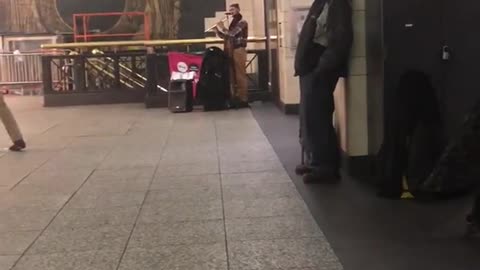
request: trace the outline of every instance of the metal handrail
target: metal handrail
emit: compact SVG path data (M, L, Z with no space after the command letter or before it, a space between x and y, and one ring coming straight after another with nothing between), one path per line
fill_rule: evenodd
M184 46L202 44L206 45L211 44L222 44L225 40L218 38L204 38L202 39L188 39L166 40L153 40L149 41L145 40L139 41L114 41L92 42L63 43L51 44L44 44L40 47L43 49L86 49L91 48L114 47L154 47L163 46L186 45ZM267 41L267 37L250 37L246 40L250 43L261 43ZM269 40L276 40L278 36L271 36Z
M135 72L127 66L123 64L119 63L120 71L120 75L123 76L132 81L139 86L143 88L144 88L147 81L147 78L136 72ZM143 83L135 80L130 76L126 75L122 72L122 69L139 78ZM158 89L164 92L168 92L169 91L165 88L159 85L156 85ZM114 63L115 60L108 56L104 58L107 59L110 63ZM106 64L108 68L114 68L109 66L108 65L108 64L99 59L96 59L96 61L100 61L101 63ZM99 50L95 50L95 53L102 55L105 53Z

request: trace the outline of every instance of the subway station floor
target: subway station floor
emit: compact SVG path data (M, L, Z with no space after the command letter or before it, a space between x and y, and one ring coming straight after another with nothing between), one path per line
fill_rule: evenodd
M463 217L468 206L468 200L429 205L378 200L369 188L346 176L339 186L304 186L292 172L299 158L296 119L282 114L270 104L257 104L250 110L209 113L172 114L165 110L145 110L141 104L55 108L41 108L41 99L28 97L7 98L26 136L29 149L23 153L0 152L0 270L57 270L160 270L217 270L334 270L447 269L472 270L480 267L480 241L462 239ZM1 131L0 144L9 146L7 135Z

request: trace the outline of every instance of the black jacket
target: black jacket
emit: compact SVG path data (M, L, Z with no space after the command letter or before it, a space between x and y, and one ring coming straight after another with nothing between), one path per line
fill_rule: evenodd
M297 48L295 59L295 76L302 76L312 72L338 71L346 74L350 52L353 41L352 8L351 0L315 0L311 8L301 31ZM320 16L327 1L329 1L329 11L327 23L328 45L326 48L313 42L316 29L317 19Z

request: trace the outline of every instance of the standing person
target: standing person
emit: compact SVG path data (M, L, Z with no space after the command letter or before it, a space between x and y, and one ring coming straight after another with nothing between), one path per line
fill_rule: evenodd
M4 99L3 93L4 92L0 91L0 118L8 133L13 143L13 145L8 150L17 152L22 150L26 148L26 144L21 133L16 121L11 111L8 107Z
M339 78L346 76L349 56L353 40L352 11L351 0L315 0L311 8L301 31L295 59L295 75L300 77L301 100L300 105L300 129L301 143L307 156L307 163L298 166L296 172L304 177L304 183L318 183L339 180L340 156L337 135L333 126L334 98L333 93Z
M241 108L248 107L248 84L246 71L247 53L246 49L248 37L248 23L242 16L239 4L231 4L228 12L234 17L227 30L222 21L218 23L216 29L217 35L221 38L225 39L225 49L231 60L231 65L232 81L234 84L234 95L236 106Z

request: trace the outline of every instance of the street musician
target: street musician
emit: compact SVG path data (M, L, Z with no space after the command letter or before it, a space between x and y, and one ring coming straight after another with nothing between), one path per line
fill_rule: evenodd
M240 8L239 4L232 4L229 8L229 13L234 17L228 28L224 25L223 20L216 24L216 32L219 37L225 40L225 52L229 55L231 62L231 70L233 86L234 106L242 108L249 107L248 102L248 84L246 71L247 53L246 49L248 36L248 24L240 12Z

